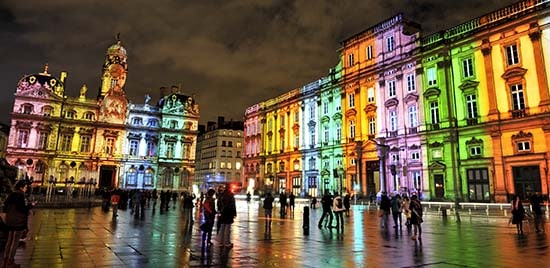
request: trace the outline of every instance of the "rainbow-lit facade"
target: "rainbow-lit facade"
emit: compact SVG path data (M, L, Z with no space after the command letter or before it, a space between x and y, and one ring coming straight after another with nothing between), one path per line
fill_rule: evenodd
M423 37L420 25L396 15L341 42L339 63L326 77L277 97L249 107L245 112L244 181L255 180L258 189L277 192L290 191L303 196L317 196L325 190L354 192L364 196L381 190L392 191L417 192L426 200L465 200L473 202L506 202L513 192L525 197L530 191L549 195L550 127L550 0L525 0L448 29Z
M193 182L195 163L196 140L198 132L199 106L192 97L181 94L179 87L161 88L161 98L157 104L150 104L151 99L147 94L144 104L129 103L124 88L128 70L126 49L118 41L108 48L101 74L101 85L97 95L91 98L87 97L87 87L83 84L78 97L70 97L65 94L65 80L68 74L63 71L58 79L48 72L47 65L43 72L24 76L19 82L16 90L6 157L9 163L18 167L22 176L28 175L36 185L61 184L69 184L79 188L88 185L104 188L119 187L119 188L166 189L178 190L189 189Z

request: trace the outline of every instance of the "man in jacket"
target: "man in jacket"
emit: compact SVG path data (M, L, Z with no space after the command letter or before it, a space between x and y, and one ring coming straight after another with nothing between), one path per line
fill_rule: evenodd
M343 204L343 200L342 197L338 194L336 192L335 197L333 203L333 210L335 215L336 221L336 227L337 231L341 229L343 232L344 227L343 212L344 214L345 208Z
M325 190L325 193L321 200L321 203L323 212L318 224L318 227L321 228L323 227L323 220L328 216L329 220L327 221L329 222L324 225L326 228L331 228L332 224L333 217L331 209L332 205L332 198L328 190Z

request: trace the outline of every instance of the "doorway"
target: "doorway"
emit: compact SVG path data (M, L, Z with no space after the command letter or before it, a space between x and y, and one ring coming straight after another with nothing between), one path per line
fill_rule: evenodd
M116 168L115 166L101 166L100 170L99 179L99 185L97 185L101 188L107 188L109 189L113 187Z
M434 180L435 198L438 199L443 199L444 197L445 190L444 189L444 178L443 174L434 174Z
M524 166L520 167L513 167L512 170L514 183L515 193L519 195L523 199L527 198L530 192L531 193L537 192L541 193L542 191L541 181L540 174L539 166Z

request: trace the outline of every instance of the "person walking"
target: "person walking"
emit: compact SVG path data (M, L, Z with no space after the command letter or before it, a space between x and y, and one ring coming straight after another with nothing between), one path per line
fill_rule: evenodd
M346 217L349 217L350 215L350 211L351 203L350 205L351 198L349 192L347 192L343 199L343 204L345 209L345 213Z
M330 228L332 225L333 217L331 208L332 204L332 198L328 190L325 190L325 193L321 200L321 204L323 212L321 217L318 223L318 228L322 228L323 226L323 221L326 217L328 218L328 222L324 224L325 228Z
M30 210L36 205L36 201L28 205L25 195L26 190L27 192L28 182L24 180L16 182L14 190L7 198L4 202L4 206L3 211L6 213L5 222L8 232L7 239L4 250L3 261L3 267L20 267L20 265L14 262L14 257L21 238L28 230L28 218L30 214Z
M118 208L120 200L120 194L118 189L115 189L111 195L112 214L112 219L115 220L118 216Z
M394 223L394 228L397 229L397 228L401 229L402 227L402 202L401 198L399 194L394 194L392 198L391 199L391 206L392 216Z
M212 245L211 240L212 232L214 224L216 214L214 197L215 191L214 189L209 189L207 192L206 197L202 203L201 206L203 210L204 219L204 223L199 227L202 231L202 247L204 248L205 246L209 247Z
M380 200L380 207L381 227L384 229L388 229L389 221L389 217L391 209L391 202L385 191L383 191Z
M537 233L541 232L545 232L544 227L544 222L543 213L541 208L541 204L543 201L541 196L539 192L535 192L531 197L530 200L532 211L534 214L534 221L535 229Z
M343 203L342 197L337 193L335 193L335 197L333 201L333 210L335 215L336 221L336 225L335 227L337 231L341 229L343 232L344 228L344 225L343 214L345 210Z
M281 218L284 218L285 214L286 216L287 202L287 197L285 192L283 190L279 196L280 208L280 214Z
M263 207L265 215L266 221L265 226L266 230L270 230L271 228L272 216L272 212L274 199L271 193L272 192L268 192L263 202Z
M289 209L292 214L294 213L295 203L295 196L293 192L290 192L289 199Z
M411 212L409 208L410 206L410 201L409 197L405 194L403 196L402 211L404 211L406 219L406 223L405 224L408 230L409 232L411 228L410 217L411 219Z
M523 220L525 216L525 211L521 201L521 199L517 193L513 197L511 204L512 220L512 224L516 225L518 235L523 235L523 230L522 226Z
M414 229L414 231L413 235L410 239L416 240L417 239L421 241L421 237L422 231L421 224L423 221L423 211L421 203L416 194L413 194L410 201L410 204L409 208L411 212L411 223Z
M227 247L231 248L233 245L230 241L230 236L231 226L234 222L234 218L237 216L236 209L235 199L233 193L229 190L222 186L222 193L220 203L220 216L218 220L221 224L220 237L220 245L223 247Z

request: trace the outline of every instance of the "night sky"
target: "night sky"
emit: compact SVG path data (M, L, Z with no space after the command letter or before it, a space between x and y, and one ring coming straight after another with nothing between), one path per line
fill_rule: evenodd
M400 12L404 13L405 17L421 24L425 34L451 27L517 1L509 0L411 0L407 1L387 0L344 1L338 0L282 1L241 0L237 1L135 0L102 1L98 0L1 0L0 6L0 122L9 123L16 86L22 75L41 72L45 63L49 63L49 72L58 77L61 71L68 71L67 95L76 97L82 84L88 84L88 97L95 97L100 84L100 77L106 49L115 42L115 36L118 32L127 51L129 71L125 89L130 101L143 104L145 94L149 92L154 101L158 101L160 86L182 85L184 95L195 95L200 107L201 123L216 120L218 115L235 120L242 120L245 108L321 78L338 62L337 50L342 40Z

